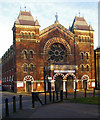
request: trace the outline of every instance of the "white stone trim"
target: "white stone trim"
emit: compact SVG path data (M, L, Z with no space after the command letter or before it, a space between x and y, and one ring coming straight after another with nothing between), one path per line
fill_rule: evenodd
M75 73L75 70L54 70L54 73Z

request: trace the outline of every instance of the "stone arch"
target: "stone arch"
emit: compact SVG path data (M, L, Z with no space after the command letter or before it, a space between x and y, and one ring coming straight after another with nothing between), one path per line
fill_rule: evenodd
M27 49L23 49L22 52L23 55L24 51L26 51L28 55L28 52Z
M67 73L64 78L65 81L66 79L66 87L68 91L73 91L76 87L75 83L76 77L73 73Z
M34 67L35 67L33 63L30 63L29 66L29 71L32 72L34 71Z
M25 92L33 92L33 84L34 80L33 76L29 75L28 75L24 77L23 81L25 84Z
M22 58L27 59L28 51L25 49L23 49L22 52L21 56L22 54Z
M27 63L23 63L22 67L22 71L26 73L28 70L28 64Z
M70 74L71 77L72 75L75 81L76 77L73 73L67 73L64 77L64 79L65 81Z
M53 77L53 79L54 81L56 77L60 75L61 76L62 76L64 80L64 74L60 73L56 73Z
M81 80L85 80L86 77L88 81L89 80L89 76L87 75L83 75L81 78Z
M29 51L29 55L32 60L34 53L35 55L34 51L35 50L30 49Z
M64 45L64 46L67 50L67 54L71 54L71 50L70 46L67 41L59 37L54 37L50 39L45 43L45 44L43 52L44 54L48 54L47 53L51 45L55 43L60 43Z
M88 89L88 85L89 77L88 75L84 75L81 77L82 82L82 86L83 90L84 88Z
M23 81L34 81L34 78L30 75L28 75L24 77Z

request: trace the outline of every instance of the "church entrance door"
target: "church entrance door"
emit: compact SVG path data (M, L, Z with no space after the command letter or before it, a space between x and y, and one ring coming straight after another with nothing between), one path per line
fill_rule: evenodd
M74 81L72 80L74 80L73 76L69 75L67 78L67 82L66 87L68 91L73 91L73 85Z
M85 89L86 88L87 90L87 80L84 80L83 83L83 89Z
M58 75L55 79L55 90L63 90L63 77L60 75Z
M27 92L31 92L31 88L32 90L31 85L31 81L26 81L26 90Z

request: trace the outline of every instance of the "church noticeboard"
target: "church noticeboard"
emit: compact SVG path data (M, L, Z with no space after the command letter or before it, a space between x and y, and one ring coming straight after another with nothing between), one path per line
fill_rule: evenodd
M92 87L95 87L95 82L92 82Z
M18 81L17 83L17 87L23 87L23 82L22 81Z

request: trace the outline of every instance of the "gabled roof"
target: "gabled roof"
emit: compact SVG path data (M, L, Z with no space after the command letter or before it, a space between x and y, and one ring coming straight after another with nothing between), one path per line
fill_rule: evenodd
M74 34L62 25L59 23L55 23L50 26L40 31L40 36L41 36L46 33L55 28L61 29L62 31L66 33L72 37L74 37Z
M35 24L34 19L30 12L28 11L20 11L20 13L18 17L15 22L15 24L24 25L29 25L34 26Z
M35 24L36 26L40 26L38 20L36 18Z
M73 22L71 29L71 31L74 30L83 30L94 31L91 25L88 26L88 25L85 19L83 18L85 17L78 17L76 16Z

